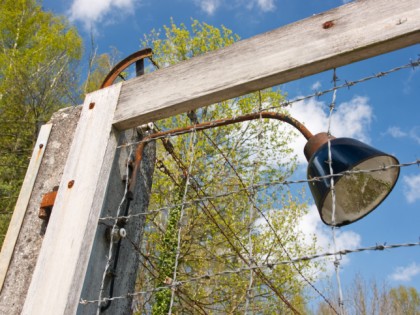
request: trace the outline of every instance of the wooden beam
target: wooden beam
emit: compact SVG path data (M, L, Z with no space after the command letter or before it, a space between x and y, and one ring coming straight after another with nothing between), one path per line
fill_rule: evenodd
M402 48L420 42L420 9L419 0L360 0L255 37L234 44L224 49L209 53L124 83L113 123L119 129L127 129L143 123L163 118L276 85Z
M33 189L38 172L47 144L52 127L52 124L46 124L41 127L32 155L19 195L9 226L0 254L0 292L3 286L16 243L20 232L22 223L25 216L28 205Z
M87 95L66 164L58 193L29 289L22 313L34 315L76 314L84 279L98 223L98 218L102 208L105 197L109 175L117 144L117 135L112 126L112 120L120 91L121 85L117 84L105 89Z

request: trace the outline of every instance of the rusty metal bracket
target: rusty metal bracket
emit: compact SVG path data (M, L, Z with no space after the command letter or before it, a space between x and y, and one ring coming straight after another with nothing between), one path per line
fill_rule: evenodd
M128 67L135 62L143 59L152 57L153 53L151 48L146 48L132 54L121 61L110 71L104 80L100 88L104 88L112 85L116 78Z
M38 215L39 218L43 220L48 221L52 211L59 187L55 186L51 192L44 194L42 198Z

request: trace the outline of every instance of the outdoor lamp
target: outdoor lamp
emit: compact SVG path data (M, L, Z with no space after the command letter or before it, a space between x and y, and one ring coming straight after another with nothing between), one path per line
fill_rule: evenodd
M199 123L191 126L153 133L145 137L136 149L136 160L128 191L133 196L136 183L136 175L140 168L144 148L146 143L160 138L164 140L174 134L179 135L257 119L274 119L288 123L298 130L308 141L304 149L305 155L309 163L307 173L310 188L321 218L325 224L333 226L343 226L354 222L362 218L371 212L384 200L394 187L399 175L399 167L387 168L387 166L399 164L396 158L380 151L354 139L346 138L335 138L325 133L314 135L301 123L286 113L268 112L258 112L237 117L221 119L215 121ZM124 69L134 62L143 62L143 59L152 57L152 52L150 48L146 48L131 55L116 65L106 77L101 88L111 85ZM335 208L334 221L332 217L333 205L330 165L334 174L351 172L345 175L334 176ZM330 140L331 156L331 163L329 163L329 155L328 140ZM373 172L369 170L381 169L383 170ZM356 170L368 170L359 172Z
M399 168L395 167L390 168L386 166L399 164L398 160L394 157L380 151L354 139L348 138L335 138L325 133L314 135L301 123L286 113L268 112L259 112L236 117L222 119L154 133L144 138L136 150L136 161L129 189L132 194L136 180L136 175L139 170L144 148L147 142L153 141L159 138L163 139L175 134L179 135L257 119L273 119L285 122L296 128L308 141L304 149L305 155L309 163L307 174L311 191L322 220L325 224L333 226L343 226L357 221L372 211L384 200L394 187L399 175ZM331 189L332 180L329 159L328 138L330 142L333 174L337 174L352 171L349 174L334 176L335 206L335 220L332 219L333 203Z
M348 171L356 171L344 176L334 177L335 203L335 223L332 219L332 199L330 170L328 148L328 133L319 133L309 139L304 149L305 155L309 163L307 173L308 179L322 177L318 180L308 182L321 218L325 224L333 226L343 226L354 222L362 218L371 212L384 200L394 187L399 175L399 168L389 168L372 172L367 171L357 172L359 170L366 170L379 169L391 165L395 165L399 163L396 158L380 151L354 139L348 138L335 138L330 136L331 156L333 173L336 174Z

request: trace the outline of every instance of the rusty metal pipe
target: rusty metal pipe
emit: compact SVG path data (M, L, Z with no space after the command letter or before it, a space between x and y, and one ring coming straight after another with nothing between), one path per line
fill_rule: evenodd
M258 113L253 113L231 118L227 118L198 124L185 127L177 128L171 130L159 132L151 135L143 139L143 140L138 146L136 150L135 164L129 187L129 192L134 194L134 188L136 184L136 175L139 170L144 148L147 143L158 138L164 138L165 136L176 135L181 135L197 131L205 130L237 123L241 122L254 120L262 118L279 120L288 123L294 127L308 140L313 137L313 134L301 123L297 120L286 114L271 112L262 112Z
M152 49L148 48L146 48L141 50L134 53L118 63L108 74L104 80L100 88L104 88L109 86L113 84L114 81L121 73L123 71L129 66L135 62L146 58L150 58L153 54Z

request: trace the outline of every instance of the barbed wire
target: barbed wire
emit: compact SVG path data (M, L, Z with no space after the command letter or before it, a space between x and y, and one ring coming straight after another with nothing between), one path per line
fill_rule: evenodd
M361 78L357 80L351 81L344 81L345 83L331 87L322 91L317 91L311 94L293 99L293 100L282 101L279 105L267 107L262 110L274 109L282 107L286 107L290 106L295 103L303 101L309 99L322 96L329 93L345 88L349 88L358 84L374 79L378 79L386 76L395 72L409 68L415 68L420 66L420 57L416 60L412 60L407 64L390 69L386 71L376 73L366 77Z
M181 254L181 239L182 225L181 223L183 219L185 209L185 205L182 204L179 217L178 222L177 244L175 259L173 274L172 280L176 283L177 276L177 272L180 254ZM191 134L190 141L190 164L188 168L188 171L186 175L186 181L183 195L182 200L184 204L187 197L188 189L190 185L190 178L193 166L195 155L195 149L196 151L195 142L195 137L196 133L195 132ZM174 288L171 291L171 295L169 308L168 315L171 315L174 302L175 292Z
M358 174L378 172L394 168L402 168L416 165L420 166L420 159L411 162L389 165L370 169L352 170L316 177L310 179L290 180L277 180L260 183L232 190L228 192L216 194L195 199L183 203L167 205L167 206L145 212L138 213L126 216L121 216L117 217L113 216L108 216L99 218L99 221L103 221L121 219L128 219L139 216L156 214L156 213L165 211L184 205L191 205L207 201L209 200L221 198L248 191L265 189L267 187L281 185L286 185L308 183L320 181L334 177L340 177Z
M318 91L308 95L296 98L292 100L288 100L280 102L280 104L259 109L256 113L272 109L284 108L292 105L301 101L317 97L345 88L349 88L356 85L370 80L384 77L390 74L404 69L411 68L415 68L420 66L420 58L416 59L418 60L410 61L410 63L381 72L356 80L352 81L346 81L342 84L322 91ZM176 132L160 136L152 139L155 140L174 137L176 136L185 134L185 132ZM117 146L117 148L121 148L136 145L150 140L142 140L138 141L130 142ZM199 131L203 129L207 129L207 127L198 127L194 130Z
M211 221L220 232L229 244L232 250L234 250L238 256L245 264L249 266L251 262L247 260L241 251L233 242L236 241L248 257L251 257L249 250L232 228L218 208L210 199L206 200L211 207L207 207L205 203L197 205L202 208L203 212ZM255 274L280 298L293 313L298 314L300 313L275 286L269 278L260 270L254 270ZM165 149L167 149L168 153L173 157L175 162L183 172L187 171L185 165L175 152L173 148L169 148L169 150L166 148L169 143L164 143ZM206 194L200 186L198 181L192 175L191 178L197 185L192 185L194 191L199 195L201 194L206 195ZM207 136L208 139L224 157L229 165L234 169L229 160L225 157L223 153L215 142L213 142L211 138ZM189 113L189 118L196 123L198 122L193 113ZM215 216L211 213L210 208L217 214L221 221L220 223L216 220ZM173 179L169 171L168 176ZM207 135L204 131L203 135ZM234 241L232 242L231 237ZM270 222L268 222L269 226Z
M316 259L327 258L333 256L343 256L354 253L359 253L367 251L382 251L390 249L413 247L420 246L420 240L419 242L403 243L386 245L386 243L367 247L363 247L352 249L344 249L333 252L326 252L317 254L298 257L290 260L285 260L274 262L268 262L261 264L257 264L246 267L243 267L210 274L205 274L178 281L164 286L154 288L149 290L139 291L120 296L116 296L108 298L104 298L101 300L89 300L81 299L79 303L85 305L95 303L102 303L113 300L129 298L140 295L152 293L170 288L175 288L182 285L203 280L208 280L214 277L225 276L242 273L243 272L252 270L265 268L272 269L276 266L282 265L286 265L299 262L311 261Z
M218 273L202 275L179 281L176 281L176 272L177 268L175 267L173 280L171 284L144 291L129 293L123 296L104 298L100 295L98 300L92 300L90 301L81 299L80 304L98 303L98 307L104 302L131 297L147 293L151 293L170 288L172 291L170 309L172 309L175 289L187 283L208 279L212 277L234 274L245 271L261 270L263 268L273 269L275 265L292 264L302 261L307 261L324 257L333 256L337 262L339 256L370 250L381 250L402 247L415 246L419 246L420 243L413 243L389 245L378 245L370 247L347 250L336 251L335 238L333 234L334 244L334 252L301 257L292 259L286 251L288 260L271 263L267 262L258 266L252 258L246 267L231 270L227 270ZM130 215L113 217L109 216L100 218L99 221L126 219L143 215L155 214L162 211L166 211L175 207L182 207L193 204L208 201L213 199L226 197L233 194L243 192L247 194L251 191L257 191L271 186L307 183L329 179L333 182L335 178L355 174L368 173L382 171L392 168L399 168L414 165L420 165L420 160L407 163L385 166L373 169L353 170L335 174L332 172L328 175L320 177L316 177L304 180L278 180L248 185L236 190L195 199L189 201L185 201L185 194L182 203L169 205L158 209ZM335 97L337 90L344 88L349 88L357 84L370 80L383 77L387 75L406 68L414 68L420 66L420 57L417 61L412 61L408 64L382 72L354 81L346 81L341 85L336 85L335 69L334 72L334 87L323 91L319 91L312 94L287 101L280 102L279 104L265 108L266 109L259 108L258 112L265 110L289 106L295 103L332 92L334 93L332 105L335 103ZM170 138L182 134L186 132L175 132L154 138L153 140ZM305 281L314 288L319 295L324 298L332 310L337 314L337 312L328 300L302 275ZM121 148L147 142L145 141L137 141L124 144L117 148ZM342 301L340 281L338 277L340 294L339 303L340 307ZM334 108L335 107L330 105L330 123ZM262 215L271 228L270 223L262 212ZM198 131L205 128L196 127L193 131ZM254 202L253 198L249 196L250 202ZM180 240L180 232L178 238L178 248ZM336 264L336 274L338 267ZM280 245L283 247L279 238ZM329 123L328 133L330 129ZM329 159L331 162L331 155Z
M231 238L238 243L247 256L250 257L249 251L227 221L215 204L209 198L207 201L211 207L207 207L204 203L198 205L203 211L203 212L211 221L220 232L238 256L245 264L249 266L252 263L246 259L241 250L237 248ZM298 314L299 313L280 291L275 286L269 278L260 270L256 270L255 273L286 305L293 313ZM183 172L187 171L185 165L172 148L166 151L174 158L175 163L180 167ZM193 185L193 190L195 190L198 196L201 194L206 195L206 194L199 185ZM210 208L212 208L222 222L218 223L215 216L211 213ZM217 145L213 142L211 138L207 137L218 150L224 155L220 150ZM191 175L191 179L197 184L200 182ZM195 120L193 113L189 113L191 115L190 119ZM173 176L171 176L169 171L168 175L173 181ZM165 150L168 143L164 142ZM229 160L227 158L227 163L231 164ZM204 131L203 135L207 135ZM223 222L222 226L219 224Z
M332 96L332 100L329 107L329 111L328 126L327 130L328 138L327 144L328 150L328 161L326 161L329 167L329 174L334 176L331 143L331 137L330 139L331 132L332 120L335 108L337 92L337 89L335 89ZM331 222L333 226L331 227L334 250L335 251L337 250L337 246L336 233L338 227L336 227L336 205L335 182L335 177L331 176L330 183L330 190L332 202ZM329 307L334 310L337 314L342 315L344 309L343 300L343 296L341 284L340 273L340 260L337 254L334 258L334 268L336 277L338 294L338 304L339 314L334 308L331 303L328 303ZM336 87L338 79L336 72L336 67L333 70L333 86Z

